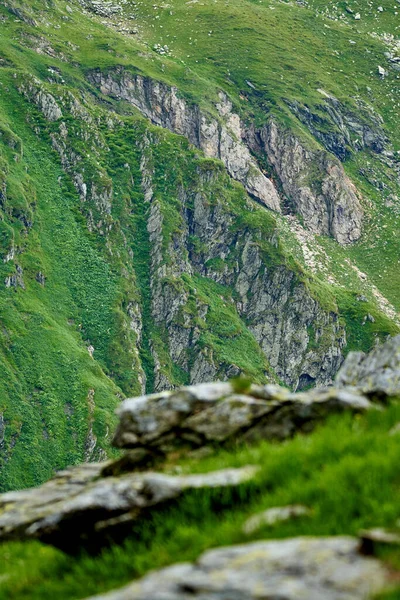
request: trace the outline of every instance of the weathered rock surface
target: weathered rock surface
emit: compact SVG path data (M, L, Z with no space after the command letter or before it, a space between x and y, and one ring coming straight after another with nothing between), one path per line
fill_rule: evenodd
M115 15L119 15L122 11L122 7L120 4L107 0L78 0L81 5L88 10L99 16L104 17L111 17Z
M32 99L42 112L44 116L48 121L53 122L61 118L63 114L54 97L49 93L41 89L39 80L33 80L21 86L20 90L27 98Z
M278 523L310 515L311 513L310 509L302 505L288 505L290 506L277 507L273 507L263 512L254 515L245 522L242 529L245 534L251 534L264 526L271 526Z
M273 119L260 130L244 127L238 115L232 112L232 104L224 93L220 93L220 101L216 104L219 120L196 105L191 105L179 94L177 89L160 82L130 73L122 67L106 73L96 70L89 73L88 78L103 94L128 101L155 123L185 137L208 156L222 160L230 176L243 184L248 193L273 210L281 212L282 201L274 184L264 175L252 153L265 155L269 163L273 168L291 205L313 232L332 236L341 244L351 243L360 237L363 212L355 187L346 175L339 160L324 150L313 151L290 132L283 131Z
M157 183L154 172L154 150L158 143L158 135L149 132L137 142L140 158L141 187L145 203L149 205L147 216L147 229L150 245L151 320L163 333L171 363L187 373L190 383L230 378L240 374L241 366L215 356L212 347L200 347L202 332L207 325L209 306L197 293L193 309L193 292L181 279L184 275L205 277L235 290L232 299L236 311L261 348L266 358L265 375L275 373L283 383L296 389L331 383L343 360L342 351L346 343L345 331L337 313L322 306L299 276L298 272L285 263L272 260L279 242L277 233L272 227L269 235L243 223L237 226L242 214L235 213L219 187L221 177L228 181L220 166L204 165L198 168L195 179L176 190L179 206L180 227L169 238L167 249L165 242L165 221L157 192ZM77 133L84 138L94 155L100 149L106 150L105 139L100 133L85 100L63 91L54 101L62 108L62 116L50 134L53 147L59 155L64 171L70 175L79 194L89 230L104 235L119 228L112 216L114 197L111 179L94 164L89 170L73 141ZM141 306L129 294L126 303L126 323L135 334L131 336L132 368L138 375L138 381L143 391L146 379L140 357L142 321ZM155 344L151 344L155 391L174 387L176 383ZM19 86L20 91L43 111L40 99L50 97L49 86L27 76ZM226 96L221 96L218 110L222 119L233 129L239 127ZM255 204L248 199L243 211L254 212ZM44 112L51 118L51 101Z
M190 105L179 94L177 89L151 79L132 74L122 69L107 73L92 71L89 75L89 81L97 86L103 94L130 102L154 123L186 137L193 144L202 150L206 156L220 159L225 165L229 174L236 180L241 182L249 193L273 210L280 212L280 203L278 194L272 182L264 175L251 155L246 145L242 143L240 118L236 115L230 115L229 124L221 122L201 111L197 105ZM224 105L228 100L222 95L220 112L224 112Z
M142 579L119 590L96 597L96 600L172 600L301 600L365 600L383 588L387 580L385 569L377 560L359 555L357 551L358 540L350 537L312 538L305 537L275 541L264 541L243 545L216 549L206 552L195 564L185 563L176 565L151 573Z
M147 510L179 496L184 490L211 487L235 486L251 479L258 469L250 466L239 469L230 469L199 475L173 476L155 472L131 472L136 466L150 460L162 458L171 451L201 448L232 441L251 441L259 439L285 439L297 432L310 432L316 424L332 414L345 411L356 413L368 410L373 406L367 398L353 389L322 388L296 394L276 385L250 385L240 381L232 383L221 382L195 385L171 391L126 400L119 409L120 422L113 441L116 446L133 450L117 461L77 466L61 472L41 487L0 495L0 540L37 538L72 552L82 544L91 548L110 536L126 535L126 525L133 522ZM288 507L284 514L263 515L264 522L303 514L303 507Z
M77 466L63 471L40 487L0 495L0 540L37 538L71 552L78 551L81 544L95 550L99 540L111 535L120 527L134 521L146 510L178 497L187 489L213 488L231 486L236 486L251 479L257 471L256 467L249 466L238 469L227 469L204 474L172 476L154 472L132 473L118 477L101 476L107 462Z
M336 380L337 387L352 386L356 387L364 393L368 395L373 394L387 396L400 396L400 336L395 336L382 345L378 346L367 355L361 352L353 352L349 354L337 375Z
M363 214L357 190L345 173L340 161L323 150L310 149L290 131L284 129L274 119L259 131L249 131L249 144L257 152L264 152L279 177L283 190L306 225L313 232L332 236L342 245L354 242L360 237Z
M198 385L152 395L128 399L118 409L120 420L114 439L114 444L121 448L143 448L151 452L163 454L183 446L195 448L215 442L227 442L232 439L239 440L270 439L285 439L300 431L310 432L316 424L331 414L344 411L361 412L369 409L372 405L365 397L355 392L341 389L329 388L294 394L283 388L274 385L252 386L247 393L236 393L230 382Z
M201 334L197 321L206 321L209 308L199 297L196 302L197 319L185 308L189 299L189 290L184 286L176 284L183 273L200 275L235 290L236 294L232 298L239 316L244 319L277 376L287 385L299 390L312 384L323 385L331 383L343 360L342 351L346 343L345 331L336 313L325 309L311 294L306 285L285 264L275 265L265 254L265 248L271 248L272 255L277 244L276 233L273 229L269 236L257 234L245 225L239 228L235 224L235 216L223 202L210 203L208 192L215 183L216 173L198 170L195 189L182 189L179 195L181 206L181 225L168 246L168 262L163 256L163 221L161 211L152 193L151 172L145 160L142 169L145 197L151 204L148 226L151 241L152 269L152 316L156 326L166 329L169 354L174 362L190 374L190 383L196 383L239 375L236 365L222 364L204 347L193 353ZM157 373L155 391L171 387L164 374ZM224 268L214 268L215 260Z
M290 108L296 115L308 128L313 135L322 143L325 148L337 156L340 160L344 160L350 156L352 152L358 152L368 148L379 155L389 143L383 128L383 118L374 111L373 107L359 101L356 109L347 107L335 97L320 89L319 90L323 100L314 111L308 107L297 102L290 102Z

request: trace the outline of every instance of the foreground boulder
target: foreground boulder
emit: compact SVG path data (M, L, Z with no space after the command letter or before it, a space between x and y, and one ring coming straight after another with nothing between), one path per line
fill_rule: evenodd
M70 552L78 551L81 545L94 550L105 538L114 537L119 531L142 516L145 511L176 498L189 489L212 488L236 486L251 479L255 474L258 468L250 466L237 469L227 469L204 474L172 476L161 473L151 472L126 474L119 477L103 477L104 463L79 466L62 472L40 487L0 495L0 540L36 538Z
M252 385L243 391L237 392L238 383L201 384L170 391L125 400L118 411L120 419L113 443L120 448L146 449L149 453L162 455L182 447L197 448L208 444L235 441L252 441L258 439L286 439L298 432L310 432L318 422L322 421L332 414L343 412L363 412L373 407L368 399L355 390L329 388L312 390L295 394L284 388L274 385Z
M361 352L354 352L350 353L336 377L336 383L337 387L353 386L357 387L361 392L368 395L387 396L400 396L400 334L388 340L385 344L378 346L367 355Z
M275 541L265 541L207 551L195 564L185 563L176 565L151 573L140 580L119 590L96 597L96 600L260 600L264 599L289 600L364 600L383 588L388 576L379 561L358 554L358 540L348 537L328 538L298 538Z

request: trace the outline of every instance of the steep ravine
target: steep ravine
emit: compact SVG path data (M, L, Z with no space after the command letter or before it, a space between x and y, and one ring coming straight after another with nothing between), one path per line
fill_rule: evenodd
M147 234L149 243L151 307L150 322L144 324L138 304L128 303L130 313L135 305L134 329L139 350L142 342L141 333L143 326L150 331L148 341L153 363L146 368L156 391L185 382L201 382L217 377L226 378L243 372L243 364L227 352L222 356L220 342L215 348L207 333L213 319L222 319L221 315L209 314L212 298L219 288L205 290L211 281L225 289L220 311L228 306L227 320L238 321L240 328L221 335L233 340L245 330L251 333L248 343L255 349L257 343L266 360L263 376L278 378L292 387L329 383L340 366L346 340L345 331L336 312L320 305L304 282L298 265L286 258L280 246L272 215L257 207L230 179L218 163L191 160L190 169L177 157L182 177L169 184L167 190L160 190L160 172L166 159L160 155L162 139L169 136L149 129L142 139L135 138L135 160L139 159L140 189L144 203ZM88 217L88 227L100 231L119 228L113 217L113 187L106 168L87 181L85 162L75 149L76 144L62 118L63 114L54 98L36 83L20 85L21 91L31 99L50 123L58 121L59 125L50 135L54 149L58 152L65 170L71 175ZM107 140L117 128L119 139L128 139L129 126L119 119L108 125L102 134L96 130L91 112L70 95L60 98L64 110L81 123L74 128L95 144L92 151L107 151ZM146 376L140 368L139 377L143 390ZM137 167L126 156L127 164L132 173ZM226 156L233 160L236 152L226 151ZM122 222L123 235L131 235ZM253 161L247 149L246 160ZM175 106L175 95L168 99ZM180 122L189 125L180 114ZM171 206L171 196L177 198Z
M180 309L188 303L188 289L180 289L177 283L184 273L193 277L200 276L232 290L231 301L262 349L271 367L281 380L296 388L315 383L329 383L340 365L346 338L344 327L340 325L338 315L321 307L295 272L283 262L274 261L279 255L276 233L273 229L266 236L244 223L238 226L239 214L227 209L223 202L213 204L205 192L214 186L218 176L213 172L198 170L196 189L182 190L180 197L182 204L181 214L183 224L167 248L168 264L162 267L165 282L160 293L160 271L154 279L153 292L153 319L168 330L169 351L174 361L186 369L189 362L188 356L196 347L196 328L189 321L180 323ZM195 352L196 358L190 368L190 382L205 381L223 374L207 352ZM156 231L161 236L162 219L155 207L151 219L153 247L157 248ZM199 317L208 309L197 299L196 313ZM224 375L235 375L240 371L232 366ZM252 211L252 206L248 203L247 210Z

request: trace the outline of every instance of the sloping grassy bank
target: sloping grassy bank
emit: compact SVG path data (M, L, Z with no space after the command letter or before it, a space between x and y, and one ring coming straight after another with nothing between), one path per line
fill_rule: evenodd
M356 418L344 417L333 418L309 436L298 436L292 440L278 444L264 442L252 447L239 447L219 451L207 458L186 460L166 466L166 471L201 472L232 466L258 464L262 469L255 480L237 489L188 493L179 501L155 513L132 529L123 545L113 545L94 557L83 553L76 557L70 557L57 550L39 543L8 543L0 546L0 599L51 600L55 598L73 600L118 587L150 570L172 563L193 560L204 550L212 547L240 543L253 539L273 539L303 535L356 535L361 528L380 527L396 527L400 514L400 472L398 461L400 446L400 434L388 434L400 420L400 404L394 404L384 411L377 410ZM243 535L241 528L246 519L253 514L270 507L287 505L300 502L313 510L310 516L264 528L250 536ZM400 569L400 549L382 550L379 555L394 569ZM400 587L384 598L400 598Z

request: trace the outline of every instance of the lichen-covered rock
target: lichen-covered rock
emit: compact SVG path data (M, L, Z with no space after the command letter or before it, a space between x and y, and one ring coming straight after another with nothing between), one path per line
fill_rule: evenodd
M195 564L185 563L172 566L149 574L142 579L118 590L94 598L100 600L176 600L258 600L275 598L281 600L367 600L372 594L380 591L388 581L388 576L382 564L375 559L362 556L358 553L358 540L350 537L314 538L304 537L277 541L264 541L243 545L214 549L203 554Z
M349 386L355 386L364 393L369 395L400 396L400 336L395 336L382 345L378 346L367 355L361 352L353 352L349 354L337 375L336 380L336 385L340 387Z
M78 551L80 544L93 549L104 536L109 536L121 526L134 521L146 510L178 497L186 489L212 488L238 485L251 479L257 471L256 467L249 466L238 469L227 469L204 474L172 476L154 472L132 473L114 477L102 476L107 463L93 463L71 468L61 472L55 477L40 487L0 495L0 540L37 538L71 552Z
M311 431L316 424L331 414L344 411L359 412L367 410L372 406L366 398L356 392L332 388L313 390L309 392L294 394L278 386L253 386L245 393L236 393L230 382L198 385L126 400L118 410L120 420L114 439L114 445L123 448L144 448L156 453L166 453L183 445L195 448L214 442L226 442L232 439L249 441L256 439L285 439L291 436L297 431Z

